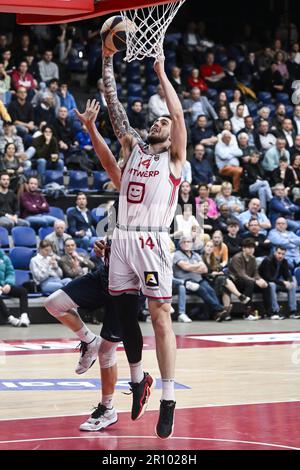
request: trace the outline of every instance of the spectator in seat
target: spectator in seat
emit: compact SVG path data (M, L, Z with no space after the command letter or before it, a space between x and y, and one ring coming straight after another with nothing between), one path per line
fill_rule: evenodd
M0 171L9 173L10 179L10 184L9 188L17 193L22 185L26 182L26 176L24 175L24 171L29 170L31 165L30 162L21 159L16 156L16 146L12 143L8 143L5 148L4 155L2 159L0 159Z
M277 104L277 105L274 117L272 119L272 124L271 122L272 128L271 126L271 131L275 133L281 130L283 122L286 117L286 108L284 104L281 103Z
M269 127L270 129L269 122L265 120L261 120L258 126L258 131L256 135L255 136L255 147L261 152L266 152L274 147L276 143L276 138L273 133L270 132Z
M10 91L11 85L11 78L6 72L4 66L4 64L0 62L0 99L3 103L5 107L10 101L11 95Z
M35 107L34 112L35 118L35 122L40 128L44 126L45 125L53 125L55 121L56 117L55 113L55 109L54 105L55 105L52 94L48 92L44 92L42 96L41 102Z
M293 231L289 231L287 228L287 223L286 219L281 217L276 220L275 229L270 231L268 237L273 246L281 246L286 249L286 258L292 271L300 265L300 236L296 235Z
M300 134L300 105L296 105L294 109L293 121L292 121L295 133L295 134L299 136Z
M270 173L276 169L279 165L279 161L281 157L286 157L290 165L290 155L288 151L287 149L286 151L286 143L285 139L278 138L276 141L276 146L268 150L265 155L262 162L262 165L265 171Z
M30 270L32 274L33 278L37 285L39 285L42 293L45 294L50 294L63 287L68 284L71 280L71 278L63 278L63 273L61 269L58 264L58 260L57 256L52 253L52 248L51 243L47 240L42 240L39 245L39 250L38 254L31 259L30 264Z
M218 88L222 87L222 83L225 76L224 70L220 65L215 63L215 57L213 52L209 51L206 56L206 63L200 66L200 73L207 83L210 88L214 88L218 89Z
M201 89L199 90L204 93L208 91L208 87L205 81L201 78L199 70L197 68L193 68L190 74L187 79L187 84L189 89L197 88Z
M300 155L300 135L296 135L294 143L294 147L291 156L291 161L293 162L296 156L299 155Z
M187 127L191 127L196 121L199 115L205 115L207 119L207 126L211 127L214 121L218 119L218 115L206 97L201 96L201 92L199 88L194 87L191 91L191 95L189 99L184 100L183 105L183 109L187 126Z
M28 311L28 301L27 290L23 287L19 287L15 285L15 272L11 261L7 255L0 248L0 316L4 317L7 322L13 326L18 327L29 327L30 321L27 313ZM2 297L2 294L12 298L18 298L20 302L19 311L19 316L17 319L15 316L11 315Z
M58 95L60 100L60 103L61 107L65 107L68 111L70 117L73 117L74 111L74 109L78 107L77 106L74 96L72 95L68 89L68 84L66 83L61 83L59 87Z
M59 158L59 149L56 137L54 136L52 127L46 124L42 129L42 133L40 136L33 138L32 146L27 149L26 153L32 161L36 161L37 165L37 171L43 182L45 174L46 169L50 169L54 170L63 171L64 167L64 163L63 159Z
M233 257L229 265L229 272L238 290L252 300L254 292L258 292L262 294L263 298L263 303L266 315L269 315L271 309L270 300L270 289L268 283L259 275L257 263L254 256L255 246L255 241L249 238L244 240L242 246L242 251ZM254 316L250 309L247 309L245 319L248 320L254 320L259 319L255 316Z
M199 227L199 224L192 212L192 205L185 204L184 207L183 213L181 214L176 215L175 220L175 228L174 239L177 240L181 238L183 236L191 236L192 228L192 227L196 226Z
M286 194L288 195L292 189L296 184L297 176L294 171L292 166L289 166L289 162L285 156L279 158L279 167L274 170L271 175L271 186L275 186L280 183L285 186Z
M300 230L300 221L294 220L296 215L300 214L300 207L292 202L286 195L286 189L283 184L279 183L274 187L274 197L270 203L269 212L270 220L274 228L276 220L280 217L284 217L287 222L287 226L288 230L296 231Z
M236 108L236 110L232 118L231 117L232 130L235 135L236 135L245 127L244 110L244 105L240 103Z
M38 179L34 177L30 177L28 183L28 190L22 193L20 199L20 209L22 218L23 218L29 222L31 227L37 231L40 227L44 227L53 226L57 218L50 215L49 212L49 207L48 203L38 187Z
M253 219L257 220L260 226L260 233L266 235L267 231L271 229L271 223L267 216L261 210L261 203L259 199L255 198L249 202L248 210L242 213L238 216L241 226L242 231L247 231L249 222Z
M22 61L19 65L17 69L12 72L11 81L12 79L12 86L16 92L21 86L27 90L27 95L29 102L34 97L35 91L37 87L37 82L33 77L28 71L28 65L26 61Z
M254 240L255 244L255 250L254 255L259 266L265 257L269 255L272 247L270 240L264 234L260 233L260 227L259 222L255 219L251 219L248 224L248 232L243 234L243 238L250 238Z
M206 304L212 309L215 319L219 321L224 319L227 314L227 310L222 305L219 301L217 296L214 290L204 278L203 280L203 275L207 274L207 268L200 255L192 250L192 237L182 237L180 240L180 249L175 252L173 259L173 273L175 278L185 281L185 284L187 292L198 296L203 299Z
M8 173L3 172L0 176L0 226L5 228L10 231L13 227L18 226L29 226L29 222L18 217L19 210L18 206L18 202L16 194L12 191L8 189L10 184L10 178Z
M243 110L243 114L242 117L245 117L250 115L248 106L244 104L244 97L241 91L237 88L236 88L233 93L233 101L229 103L230 110L233 115L236 115L236 113L238 106L242 104L244 106Z
M271 320L283 320L287 317L280 312L280 306L278 302L278 292L286 292L288 296L289 311L289 318L296 319L300 319L300 316L297 311L296 285L290 272L288 263L285 258L286 252L285 247L277 246L273 255L264 259L259 268L259 272L263 279L264 279L269 283L271 296L271 303L272 307L271 316Z
M60 107L58 112L58 116L54 124L54 128L55 136L58 142L59 151L66 155L70 152L73 147L77 147L79 145L75 140L75 134L72 126L70 121L68 117L68 110L64 107Z
M300 198L300 154L296 154L294 157L293 163L291 168L293 172L294 176L294 184L292 188L292 193L294 197L294 201L299 200Z
M190 183L186 181L184 181L183 183L182 181L180 188L179 187L178 205L180 206L182 213L184 210L184 205L188 205L192 206L192 213L194 216L196 212L195 199L192 193L192 188Z
M192 158L191 164L192 172L192 181L194 185L205 184L213 184L213 170L210 162L208 158L205 154L205 148L203 144L197 144L194 149L194 154Z
M214 250L213 250L215 258L219 263L223 270L227 265L229 256L228 255L228 248L226 244L225 244L223 240L223 236L222 231L218 230L213 233L212 237L212 241L214 246Z
M240 181L243 170L240 166L238 158L242 156L243 152L239 149L237 145L232 145L232 133L223 130L221 140L216 146L215 150L216 164L218 168L219 172L221 176L228 176L232 177L233 181L233 190L238 193L240 189Z
M212 160L214 155L214 149L213 151L215 145L218 141L217 137L214 134L212 130L208 129L208 124L207 119L205 115L199 115L195 124L191 132L191 137L192 143L195 147L198 143L204 145L206 153L209 159Z
M235 285L229 277L223 273L222 267L215 257L214 252L214 246L212 241L208 241L205 245L203 255L202 257L203 261L207 267L208 273L203 275L203 276L215 291L218 297L222 299L222 303L227 311L227 316L223 319L230 322L231 318L230 314L232 309L231 298L231 294L233 294L244 304L249 303L251 299L245 296L239 292Z
M54 231L46 236L45 239L51 243L53 253L57 255L59 257L63 256L65 252L65 242L67 239L71 239L71 236L65 231L66 229L66 225L64 221L59 219L56 219L54 223Z
M220 215L218 219L218 223L223 235L227 234L227 228L229 220L234 219L232 218L236 219L232 216L230 209L226 203L222 204L221 204L219 208L220 212ZM239 221L238 220L238 219L235 220Z
M148 133L146 127L147 129L146 122L146 116L144 112L143 111L143 104L141 100L135 100L132 103L131 108L132 109L128 110L128 117L131 127L136 130L143 140L146 140Z
M174 66L171 68L170 81L177 94L179 95L180 99L183 99L189 96L189 90L188 92L185 85L183 82L181 75L181 70L178 66Z
M39 71L42 82L44 82L47 86L51 80L55 78L55 79L59 80L59 70L57 65L53 60L53 52L50 50L45 50L43 56L42 60L38 62Z
M296 137L296 133L293 128L293 124L291 119L287 118L286 117L283 121L282 126L280 130L276 132L276 134L278 138L285 139L286 143L286 149L291 153L293 152L294 146L294 142Z
M75 241L71 238L67 238L64 243L65 250L65 254L61 258L60 263L60 267L62 268L64 276L73 279L80 277L86 274L94 268L94 263L90 259L88 255L85 255L76 251L76 245Z
M16 97L17 99L11 102L8 108L9 113L11 117L13 124L16 126L18 134L24 139L28 134L33 134L37 129L36 125L34 121L34 111L33 107L31 103L27 102L27 90L23 87L19 87L16 93ZM27 139L28 143L30 141Z
M241 213L244 211L245 207L244 203L240 197L232 195L232 184L229 182L223 182L221 186L221 191L219 195L217 195L216 200L217 205L219 209L220 209L222 205L226 204L229 210L231 215L236 218Z
M239 253L242 249L241 247L242 243L242 239L239 234L240 226L239 227L239 222L235 219L229 219L227 223L227 229L228 233L224 235L224 242L228 249L229 260L230 259L236 254Z
M266 214L267 210L268 204L271 200L273 196L271 188L264 171L259 163L260 157L259 152L255 151L250 154L250 161L244 165L243 182L243 188L246 194L252 196L258 196L261 202L261 207Z
M71 209L68 213L67 217L68 219L68 232L74 239L78 247L83 248L87 250L93 238L96 234L95 230L92 224L92 218L91 213L87 207L87 196L83 193L78 193L76 200L76 207Z
M209 206L208 215L209 218L216 219L219 215L219 214L217 206L214 200L210 198L209 199L210 190L209 186L205 184L200 184L198 188L198 195L195 199L196 209L201 204L205 202L207 202Z
M209 217L208 215L209 209L209 203L206 201L197 206L197 218L200 222L200 226L203 228L204 232L209 237L206 237L210 239L215 231L219 229L218 219L214 219Z
M0 154L4 154L5 152L5 148L7 144L14 144L16 151L15 155L19 158L24 158L26 159L27 157L24 152L24 146L22 138L16 134L16 129L14 125L10 122L4 122L3 125L3 133L0 137Z
M253 147L255 147L255 139L254 124L253 117L248 115L244 118L245 126L238 134L237 137L240 145L240 138L239 138L241 134L246 134L248 139L247 140L247 145L252 148Z
M55 110L55 114L58 114L59 108L61 107L60 103L60 99L58 95L59 81L55 78L49 81L48 87L42 89L36 93L32 101L32 105L36 107L36 106L40 105L44 97L44 94L50 95L52 98L54 104L53 105Z
M224 129L224 125L225 121L229 120L229 114L227 106L223 105L225 106L221 106L218 111L218 118L219 119L215 120L214 124L217 134L221 134Z
M150 123L152 123L161 116L164 115L170 115L167 105L163 88L160 84L157 87L157 93L151 96L148 103L148 118Z
M258 110L257 115L258 115L256 119L255 120L255 127L256 129L259 128L260 123L264 121L268 122L269 126L270 124L270 118L271 110L269 107L265 106L264 106Z

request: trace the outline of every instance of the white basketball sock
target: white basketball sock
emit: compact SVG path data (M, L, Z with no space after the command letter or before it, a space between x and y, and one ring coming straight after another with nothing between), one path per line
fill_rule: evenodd
M142 361L139 362L134 364L129 364L130 368L131 378L131 382L134 383L139 383L143 380L144 376L144 374L142 366Z
M171 401L169 400L175 401L174 383L174 379L162 379L162 400L164 400Z
M110 409L114 408L113 407L113 394L109 395L102 395L102 397L101 404L107 408Z
M95 339L96 335L85 325L83 325L83 327L79 330L75 332L75 333L80 340L86 343L90 343Z

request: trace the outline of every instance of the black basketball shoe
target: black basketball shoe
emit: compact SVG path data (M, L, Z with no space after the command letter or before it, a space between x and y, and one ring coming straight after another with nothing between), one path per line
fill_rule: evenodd
M156 428L156 435L161 439L166 439L172 436L173 432L174 422L174 414L176 403L175 401L161 400L160 409L159 419Z
M148 373L144 373L144 379L139 383L135 383L129 382L130 387L133 397L132 409L131 414L131 420L137 420L141 418L146 410L147 404L151 393L150 389L153 383L153 379Z

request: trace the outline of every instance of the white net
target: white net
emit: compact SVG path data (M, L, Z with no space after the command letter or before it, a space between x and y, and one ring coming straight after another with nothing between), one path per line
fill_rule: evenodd
M123 19L130 19L134 24L136 28L127 28L126 32L127 42L126 56L124 60L128 62L135 60L141 60L147 57L152 57L156 58L161 55L163 55L163 44L166 31L180 7L186 0L179 0L179 1L157 5L150 6L133 10L122 11L120 12Z

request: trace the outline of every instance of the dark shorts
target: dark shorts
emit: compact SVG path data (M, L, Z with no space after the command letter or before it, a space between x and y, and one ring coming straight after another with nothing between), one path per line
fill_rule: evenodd
M80 307L89 310L94 310L104 305L106 312L104 317L103 324L100 334L102 338L112 342L118 342L122 341L121 336L121 330L118 313L116 311L111 297L106 292L106 281L102 270L98 270L92 273L89 273L82 277L75 279L61 289Z

